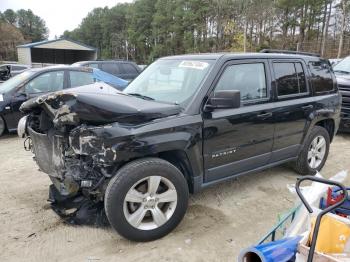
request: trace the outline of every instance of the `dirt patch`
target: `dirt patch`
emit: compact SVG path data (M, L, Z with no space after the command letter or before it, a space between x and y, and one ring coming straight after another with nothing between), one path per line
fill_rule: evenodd
M297 176L289 167L283 166L239 178L207 189L191 197L188 211L182 223L170 234L162 239L147 243L135 243L125 240L111 229L73 226L65 224L48 206L47 200L50 181L46 175L40 172L31 158L31 153L23 151L23 141L12 135L0 139L0 150L2 157L0 164L1 175L0 180L0 257L2 261L48 261L85 261L153 261L230 261L235 260L240 250L258 241L275 223L277 216L293 206L294 198L286 189L287 184L294 183ZM342 170L350 169L350 135L338 135L332 145L328 161L322 172L323 176L329 177ZM350 177L346 183L350 186Z

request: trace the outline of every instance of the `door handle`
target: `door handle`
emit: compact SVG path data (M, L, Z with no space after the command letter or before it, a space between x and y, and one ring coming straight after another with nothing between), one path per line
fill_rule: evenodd
M262 113L257 115L258 118L267 118L272 116L272 112L267 112L269 113Z
M313 109L313 105L308 105L306 106L302 106L302 109L306 111L306 110Z

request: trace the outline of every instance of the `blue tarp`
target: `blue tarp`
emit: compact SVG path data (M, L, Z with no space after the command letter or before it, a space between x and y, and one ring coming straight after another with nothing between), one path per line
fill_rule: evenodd
M120 90L122 90L128 85L128 81L125 80L117 77L113 75L98 69L94 68L93 71L93 77L97 80L104 82L113 86Z

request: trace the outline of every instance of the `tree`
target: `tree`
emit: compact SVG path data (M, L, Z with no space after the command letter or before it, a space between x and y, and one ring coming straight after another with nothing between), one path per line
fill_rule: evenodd
M332 2L328 0L325 0L324 14L322 32L321 51L321 56L323 56L325 52L326 44L328 33L328 31L330 20L332 8ZM326 11L329 10L328 12Z
M44 40L48 38L48 30L45 24L45 21L38 16L34 14L31 10L27 10L21 9L17 11L17 26L20 30L26 39L32 41L32 42Z
M339 43L338 50L337 58L340 58L342 54L343 48L344 38L346 23L346 16L348 15L349 7L349 1L347 0L341 0L340 4L340 8L342 17L341 20L340 37Z
M349 0L207 0L136 0L129 4L119 4L111 8L100 8L92 10L76 30L64 32L64 36L83 42L96 47L100 50L99 57L104 58L119 58L132 59L142 63L148 63L159 57L177 54L203 52L226 51L257 51L264 48L271 48L320 52L325 56L335 56L339 50L335 48L331 49L327 44L331 38L335 43L341 39L342 44L341 49L350 52L349 15L350 10L346 9L345 22L339 21L338 17L343 17L339 3L343 1L348 4ZM328 34L333 30L333 35Z
M15 25L17 21L17 16L16 11L15 13L12 9L8 9L4 11L3 15L3 19L5 19L5 21L13 25Z

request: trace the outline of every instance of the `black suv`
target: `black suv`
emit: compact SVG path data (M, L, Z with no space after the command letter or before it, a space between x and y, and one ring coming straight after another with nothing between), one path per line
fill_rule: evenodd
M84 66L88 67L97 68L101 70L116 76L125 80L130 81L137 77L140 73L142 71L140 67L136 64L134 62L122 60L112 60L108 61L83 61L74 63L73 66Z
M154 240L167 234L179 224L187 209L189 193L194 193L208 186L245 174L258 171L287 162L293 162L297 172L304 175L314 174L323 167L328 155L330 143L338 129L341 101L334 75L327 61L315 56L267 53L245 54L209 54L176 56L159 59L148 67L121 93L108 95L74 90L62 92L26 102L20 109L29 115L18 126L20 136L27 134L31 138L36 161L42 171L49 175L53 183L50 188L50 199L55 210L78 223L94 220L86 214L100 216L106 215L111 226L124 237L137 241ZM66 214L65 209L77 208L75 212Z

